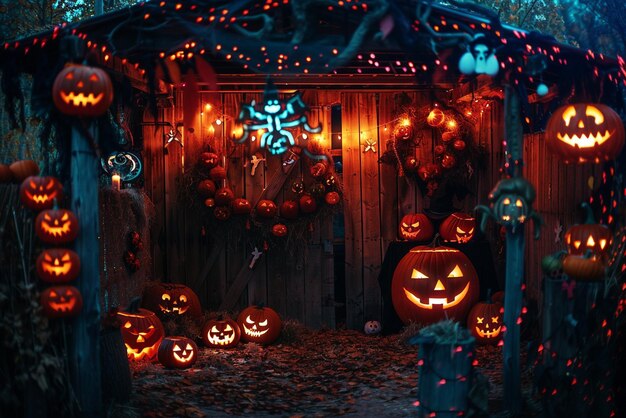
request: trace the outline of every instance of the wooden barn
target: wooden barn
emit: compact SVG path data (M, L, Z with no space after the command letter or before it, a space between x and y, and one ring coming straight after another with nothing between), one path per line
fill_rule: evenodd
M623 281L624 217L622 89L626 82L625 62L560 43L549 36L503 25L489 9L462 4L441 5L426 1L197 1L189 2L152 1L6 43L1 48L3 80L2 142L0 149L1 226L3 275L25 280L50 297L46 283L64 282L42 271L50 247L72 247L83 266L75 288L82 293L82 311L71 323L70 373L82 417L102 414L101 388L87 383L102 351L101 321L131 312L133 305L182 313L196 301L197 316L237 315L251 305L270 306L284 322L293 321L313 330L362 330L375 320L385 336L399 333L410 323L424 325L451 316L465 324L471 304L504 290L504 354L505 404L520 411L520 331L549 347L545 332L568 315L556 301L574 278L587 305L573 310L587 316L592 305L620 290ZM420 316L396 301L396 276L406 268L411 279L429 278L404 260L427 246L461 254L473 266L475 281L444 294L443 278L415 303L431 310ZM52 211L53 189L57 208L73 210L81 226L72 239L44 238L47 212ZM584 222L585 207L608 235L590 237L569 228ZM547 280L558 280L559 291L546 292ZM453 269L446 279L470 275ZM434 305L462 308L440 313ZM43 306L50 319L65 316L51 311ZM26 416L45 416L46 412L30 410ZM593 267L572 264L593 260Z

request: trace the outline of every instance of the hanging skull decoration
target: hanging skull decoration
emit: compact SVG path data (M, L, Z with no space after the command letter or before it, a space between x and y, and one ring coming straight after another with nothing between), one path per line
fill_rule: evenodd
M501 179L488 196L490 203L489 207L481 205L477 206L476 210L484 213L480 226L482 232L485 232L486 225L488 218L493 218L496 222L505 227L510 228L514 232L517 227L524 224L527 220L532 219L534 222L534 238L538 240L542 221L540 215L533 210L532 207L536 194L532 184L520 177Z
M490 76L495 76L498 72L499 68L499 64L495 53L495 49L489 39L483 34L480 33L475 35L473 39L468 46L467 52L463 54L459 62L459 68L460 72L466 75L477 74L486 74Z

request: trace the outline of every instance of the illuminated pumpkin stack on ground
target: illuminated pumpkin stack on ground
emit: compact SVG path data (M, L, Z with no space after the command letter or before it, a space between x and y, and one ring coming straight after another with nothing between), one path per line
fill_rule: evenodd
M234 347L239 343L241 336L241 329L237 322L229 318L218 317L218 318L208 320L203 328L202 334L202 338L205 345L210 348L230 348Z
M201 306L197 295L192 289L182 284L164 283L157 283L145 288L142 300L142 307L157 314L162 319L174 319L184 316L195 318L199 317L202 312Z
M477 302L479 293L479 280L475 269L468 257L460 251L449 247L432 245L434 246L418 246L413 248L400 260L393 274L391 291L393 306L400 319L406 324L412 323L427 324L448 318L464 321L469 310Z
M161 322L154 312L140 308L135 311L131 308L128 312L119 312L118 315L121 320L121 330L127 353L129 360L137 361L144 359L153 360L156 358L159 346L164 337L164 329Z

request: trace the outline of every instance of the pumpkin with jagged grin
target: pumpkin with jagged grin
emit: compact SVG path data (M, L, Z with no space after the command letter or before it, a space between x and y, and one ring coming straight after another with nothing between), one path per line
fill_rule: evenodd
M61 200L63 193L63 187L59 180L54 177L30 176L23 181L20 188L20 199L24 206L30 209L38 211L52 208L55 199Z
M417 246L412 249L400 260L393 274L391 290L393 305L400 319L406 324L412 322L426 324L449 318L464 321L469 310L477 302L479 293L479 280L475 269L468 257L459 250L443 246Z
M79 314L82 308L83 304L82 296L79 290L73 286L52 286L43 290L40 296L40 301L44 315L49 318L66 318L73 317Z
M203 328L202 336L204 344L208 347L215 348L230 348L234 347L239 343L241 336L241 331L237 322L229 318L218 318L209 320Z
M50 248L42 250L36 261L36 271L39 278L45 282L52 283L65 283L74 280L80 274L80 259L77 253L69 249L63 248Z
M40 240L45 243L54 245L70 243L77 238L79 230L79 225L78 220L72 211L64 209L50 209L40 212L35 221L35 233Z
M282 322L278 314L272 309L268 307L267 306L251 306L244 309L239 315L237 320L242 332L241 337L244 341L262 344L270 344L276 340L281 333Z
M139 308L136 312L118 312L118 316L121 321L121 331L129 360L134 360L136 361L144 359L152 360L156 357L158 348L164 336L164 329L162 324L158 317L152 312L146 309Z
M147 287L144 291L142 301L142 307L154 312L161 318L166 318L177 317L181 315L186 315L197 319L201 314L201 307L199 299L195 292L190 288L182 284L164 283L157 283Z
M61 113L72 116L89 116L87 117L100 116L106 112L113 100L113 89L111 80L106 72L100 68L77 64L70 64L59 73L55 79L52 90L52 95L55 106Z
M458 213L453 213L442 222L439 229L439 234L444 241L450 242L467 243L473 238L476 224L476 218L468 214L457 212Z
M430 220L425 214L416 213L404 215L401 221L398 230L400 238L410 241L425 241L431 239L434 232L434 228Z

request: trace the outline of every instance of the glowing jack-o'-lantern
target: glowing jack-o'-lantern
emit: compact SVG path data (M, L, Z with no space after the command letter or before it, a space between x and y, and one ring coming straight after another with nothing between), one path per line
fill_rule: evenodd
M299 212L299 206L297 201L291 200L285 200L280 206L280 216L286 219L297 219Z
M256 209L256 213L259 217L264 218L273 218L277 213L278 209L276 205L272 200L263 199L258 202Z
M622 121L619 115L607 105L582 103L563 106L557 109L550 118L546 127L546 140L548 149L561 157L566 163L607 160L614 159L620 152L624 144L625 135Z
M78 235L79 229L78 221L73 212L65 209L51 209L40 212L36 218L35 223L35 233L40 240L47 244L65 244L74 241Z
M203 328L202 334L203 342L207 347L218 348L230 348L234 347L239 343L241 336L241 331L237 322L229 318L220 318L207 321L207 322Z
M398 125L394 128L394 137L396 140L400 140L405 141L411 138L413 134L413 131L409 121L407 120Z
M429 126L433 127L437 127L442 125L445 120L445 116L443 112L438 108L434 108L434 109L430 111L427 117L427 122Z
M198 348L195 342L187 337L179 336L174 336L170 337L165 337L159 345L157 357L159 362L164 366L168 368L186 369L193 366L197 359Z
M453 213L445 219L440 226L439 233L443 240L449 242L468 243L473 237L477 220L473 216L464 213Z
M158 283L147 287L144 291L142 301L142 307L154 312L161 317L176 317L182 315L187 315L195 318L201 316L201 306L198 297L192 289L182 284L162 283Z
M49 318L64 318L73 317L79 314L82 308L83 303L82 296L77 288L73 286L52 286L43 290L40 296L40 302L44 315Z
M113 100L113 90L111 80L106 72L101 69L84 65L72 64L65 67L57 76L53 84L52 93L54 104L61 113L72 116L86 116L88 117L99 116L106 112Z
M44 249L38 257L36 261L36 270L39 277L44 281L50 283L65 283L73 280L79 275L80 269L80 259L77 253L71 250L63 248L52 248L48 249Z
M134 360L136 361L144 359L152 360L156 357L158 348L164 336L164 329L162 324L158 317L152 312L148 310L139 308L136 312L117 312L122 324L121 331L129 360Z
M52 208L55 199L60 200L63 194L63 188L61 183L54 177L30 176L23 181L20 190L20 198L25 207L38 211Z
M477 303L470 311L467 318L467 327L471 334L475 337L477 342L487 344L496 344L500 339L502 333L503 315L503 307L501 303L496 302L492 302L489 296L486 301Z
M231 203L232 210L234 214L239 215L247 215L250 213L251 209L251 205L249 201L247 199L243 198L235 198Z
M585 202L582 205L586 212L586 219L584 224L575 225L568 229L564 237L569 253L575 255L585 255L588 250L591 254L591 258L597 258L604 261L608 258L611 248L613 236L610 230L607 226L600 224L596 224L594 218L592 210L589 204Z
M430 240L432 237L434 232L434 228L430 220L426 215L418 213L404 215L399 225L398 230L400 238L410 241L423 241Z
M263 344L269 344L276 340L280 334L282 323L278 314L271 308L263 306L251 306L244 309L238 316L237 321L241 329L241 338L245 341Z
M454 318L458 320L464 320L468 311L478 300L479 290L479 281L474 267L468 258L459 250L442 246L417 246L412 249L399 262L394 272L391 290L393 305L400 319L406 324L413 322L425 324L448 318Z

